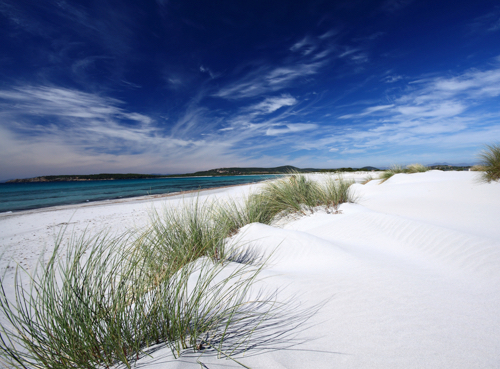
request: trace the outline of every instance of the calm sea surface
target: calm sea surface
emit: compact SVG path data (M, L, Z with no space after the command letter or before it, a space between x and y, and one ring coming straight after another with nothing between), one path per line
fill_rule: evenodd
M260 176L243 176L179 178L136 179L124 180L96 181L68 182L25 183L5 184L0 184L0 212L27 210L60 205L76 204L88 202L160 194L241 184L257 182L277 177L273 175L264 175Z

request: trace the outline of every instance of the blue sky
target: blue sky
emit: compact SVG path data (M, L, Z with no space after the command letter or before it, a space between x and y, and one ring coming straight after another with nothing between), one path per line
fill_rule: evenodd
M453 163L474 163L482 145L500 141L500 5L498 1L354 0L262 1L126 0L64 1L0 0L0 180L53 174L79 174L108 172L183 173L227 166L291 166L324 168L374 166L384 167L396 164L448 162Z

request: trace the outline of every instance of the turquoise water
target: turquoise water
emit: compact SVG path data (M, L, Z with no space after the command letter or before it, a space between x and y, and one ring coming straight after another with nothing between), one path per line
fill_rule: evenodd
M277 177L273 175L262 175L260 176L243 176L179 178L134 179L126 180L66 182L24 183L0 184L0 212L27 210L61 205L76 204L95 201L108 200L158 194L163 194L184 191L210 188L256 182Z

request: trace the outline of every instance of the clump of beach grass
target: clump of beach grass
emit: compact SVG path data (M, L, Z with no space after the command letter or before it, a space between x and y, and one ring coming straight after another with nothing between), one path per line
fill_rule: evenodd
M407 170L406 173L419 173L426 172L430 170L430 168L418 163L414 163L416 164L411 164L406 167Z
M314 211L315 207L323 207L328 210L338 211L339 205L346 202L354 202L355 200L350 188L354 182L345 180L341 177L334 178L330 176L321 183L308 179L305 175L297 173L293 173L288 176L272 182L267 183L259 193L255 194L253 200L261 204L260 207L267 207L266 213L271 222L277 218L284 217L290 214L295 214L306 215Z
M336 213L340 212L339 211L339 206L344 203L351 203L356 202L356 197L352 191L351 186L355 182L352 180L346 180L340 176L336 178L329 177L323 182L325 183L319 185L319 192L320 206L325 206L327 210L332 210Z
M486 170L486 167L481 165L475 165L470 168L471 171L477 171L482 172Z
M198 196L195 200L185 202L178 208L163 207L160 211L152 209L150 216L150 226L139 237L138 247L146 254L152 252L157 255L150 258L147 254L146 258L172 271L202 256L206 256L218 261L224 257L225 249L225 239L229 232L227 222L221 222L214 217L214 210L217 206L212 203L200 203ZM159 270L155 266L152 270Z
M479 170L482 171L482 180L486 182L496 181L500 181L500 144L494 144L490 145L486 145L483 151L479 155L481 161Z
M416 164L412 164L408 165L405 169L403 166L399 165L394 165L389 169L383 172L379 175L379 179L381 179L381 183L383 183L396 174L405 173L411 174L412 173L419 173L428 171L430 168L425 166L421 164L415 163Z
M241 264L222 276L227 263L222 257L223 253L222 237L226 229L224 225L218 230L213 218L208 219L206 208L196 203L179 213L166 211L165 220L154 214L152 227L139 235L129 233L115 237L104 234L75 237L63 248L61 236L48 263L39 262L35 275L31 276L21 270L16 271L13 300L9 298L2 279L0 295L0 311L4 314L0 325L2 360L11 368L83 368L110 367L121 364L130 368L133 362L148 353L148 348L162 343L170 348L174 356L178 357L188 348L195 350L208 347L229 358L235 347L240 347L260 322L267 317L275 303L265 299L258 301L246 301L247 293L262 267ZM247 329L234 334L231 328L234 324ZM29 279L29 287L24 287L22 277ZM248 309L251 304L259 305L259 309ZM199 209L192 214L193 207Z
M300 213L304 215L315 207L321 204L321 198L320 189L317 183L308 179L305 175L294 173L286 177L267 183L257 196L260 197L256 200L264 204L274 216L280 213L284 215L291 213Z
M390 178L396 174L403 173L404 173L404 168L400 165L392 165L391 168L381 173L380 172L379 178L382 181L379 183L382 183L386 181Z
M372 175L366 175L368 176L364 177L363 181L360 183L364 185L371 181L375 179Z
M231 236L238 232L238 230L248 224L256 222L264 224L270 224L275 214L271 210L268 199L259 194L252 194L247 196L240 202L236 201L233 199L228 199L227 201L218 203L214 209L218 224L224 224L227 236Z

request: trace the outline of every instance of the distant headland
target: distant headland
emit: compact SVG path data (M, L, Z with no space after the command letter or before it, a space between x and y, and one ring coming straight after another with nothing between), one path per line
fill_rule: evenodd
M166 176L160 175L138 174L112 174L102 173L104 174L80 175L56 175L42 176L30 178L22 179L16 179L7 181L6 183L19 183L52 182L75 181L84 181L107 180L134 179L162 178Z

